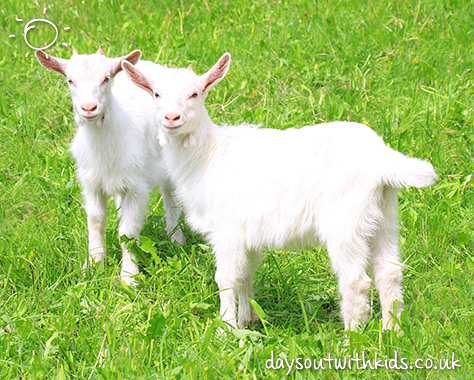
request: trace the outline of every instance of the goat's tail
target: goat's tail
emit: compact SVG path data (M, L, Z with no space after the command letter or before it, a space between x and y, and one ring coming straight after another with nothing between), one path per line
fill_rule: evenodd
M433 184L437 180L437 175L431 163L423 160L408 157L396 151L391 151L390 159L390 163L387 170L384 172L383 181L387 184L397 188L408 187L424 188Z

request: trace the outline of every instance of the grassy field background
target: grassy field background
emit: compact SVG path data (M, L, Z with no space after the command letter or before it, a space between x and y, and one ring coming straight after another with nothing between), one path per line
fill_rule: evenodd
M0 378L5 379L175 379L369 379L470 379L474 370L474 253L474 183L473 174L474 120L474 4L468 0L388 1L228 1L76 0L44 2L20 0L0 5L0 319ZM68 59L73 44L79 53L94 53L102 43L107 56L118 56L140 48L144 59L179 67L193 63L196 73L207 71L226 50L232 54L231 74L214 89L207 102L211 117L218 123L252 122L279 129L336 120L352 120L366 123L380 134L387 144L403 153L432 161L440 180L430 189L400 191L400 249L405 262L404 285L406 308L401 320L402 332L381 332L378 295L372 291L373 314L363 333L350 333L347 345L339 313L337 284L324 249L293 252L268 252L255 280L255 298L267 316L262 324L219 337L218 294L214 279L214 265L210 250L199 236L187 232L188 244L182 247L171 244L164 233L159 193L153 194L143 235L147 243L138 293L117 281L120 270L120 249L116 234L117 216L111 201L106 235L108 260L103 269L83 276L80 269L87 253L87 228L74 163L68 151L75 127L67 83L57 74L40 67L22 35L26 22L38 18L50 19L58 28L58 40L47 52ZM431 369L366 368L336 369L324 361L325 369L268 369L273 354L273 367L292 359L357 358L387 360L404 357L409 366L420 365ZM30 43L41 47L52 41L55 31L43 22L27 33ZM439 360L454 358L459 368L439 370Z

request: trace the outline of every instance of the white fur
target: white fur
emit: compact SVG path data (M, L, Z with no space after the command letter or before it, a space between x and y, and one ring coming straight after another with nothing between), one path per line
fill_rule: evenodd
M180 210L172 194L172 188L161 155L161 149L155 142L154 127L156 120L153 101L149 96L132 84L121 71L122 60L138 61L141 53L137 50L127 56L118 58L105 58L100 48L98 54L86 55L75 54L68 60L45 56L44 52L37 52L38 59L41 64L64 75L68 81L75 112L75 118L78 128L70 149L76 161L78 177L82 185L88 224L90 259L86 260L95 262L105 259L104 233L107 195L115 195L120 216L119 235L139 240L140 234L145 217L150 192L155 186L160 186L165 211L167 232L172 233L179 222ZM138 268L134 254L128 251L125 243L122 243L123 256L121 277L127 284L135 284L132 276L138 273ZM136 64L143 72L155 67L154 63L143 61ZM180 230L176 230L171 238L183 243L184 238Z
M158 129L165 159L179 200L183 204L189 225L204 235L213 247L216 259L216 281L220 290L222 319L236 327L236 299L239 304L239 326L257 318L247 299L252 296L253 276L259 264L262 249L313 247L318 244L325 244L338 279L342 298L341 309L346 329L353 329L369 317L368 291L372 280L365 272L371 268L381 298L384 329L392 327L396 301L399 305L395 313L399 316L403 306L401 283L402 269L398 251L397 188L403 186L426 187L437 179L433 166L427 162L407 157L387 147L374 131L361 123L337 122L286 130L262 129L249 125L218 127L211 121L205 108L204 101L210 89L226 75L231 56L226 53L208 73L198 76L189 70L156 68L155 72L142 75L131 65L124 63L124 68L132 81L151 93L160 95L156 100L159 123Z

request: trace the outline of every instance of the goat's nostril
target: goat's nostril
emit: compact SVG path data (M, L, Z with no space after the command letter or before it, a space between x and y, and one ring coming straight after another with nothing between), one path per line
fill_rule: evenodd
M165 119L170 122L175 122L180 120L180 116L179 114L171 113L165 115Z
M81 105L82 110L86 112L91 112L96 110L97 108L97 104L93 102L89 102L91 103L85 103Z

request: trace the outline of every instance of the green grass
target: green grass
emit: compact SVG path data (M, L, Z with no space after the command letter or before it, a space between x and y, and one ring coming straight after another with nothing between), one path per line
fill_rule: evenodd
M159 193L153 196L143 233L155 246L146 248L138 293L117 282L120 269L120 247L116 236L117 218L111 202L106 233L108 260L105 266L83 276L80 268L87 254L87 227L75 166L67 149L74 134L73 114L66 84L59 75L41 68L21 36L27 20L43 17L43 3L21 0L0 6L0 85L0 379L147 379L151 378L208 379L283 379L287 370L266 368L273 351L275 366L278 359L362 358L405 358L411 366L418 358L436 361L453 356L463 366L455 370L415 369L358 369L292 370L289 379L470 379L474 370L474 276L474 181L472 177L474 161L474 35L474 4L468 0L390 1L217 1L87 0L49 1L46 16L59 27L58 42L47 51L54 56L68 57L71 52L60 44L74 45L79 53L93 53L102 43L108 56L124 55L137 47L144 52L144 58L172 66L186 66L191 62L199 74L210 68L225 50L233 54L230 75L215 88L206 103L215 122L240 123L246 121L281 129L326 121L349 120L364 122L376 130L390 146L408 155L431 160L440 176L437 184L426 190L407 189L400 192L400 250L405 261L404 286L406 309L402 316L402 333L381 332L378 295L372 292L374 310L364 332L349 334L347 345L338 309L339 293L325 250L267 253L255 281L255 299L268 316L256 327L219 336L218 293L214 280L214 260L204 240L188 231L186 247L171 245L164 232ZM43 23L27 33L30 41L42 46L52 40L52 29Z

